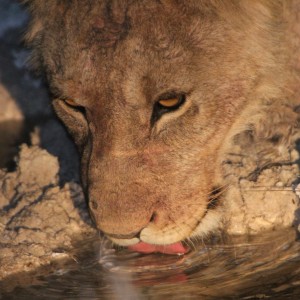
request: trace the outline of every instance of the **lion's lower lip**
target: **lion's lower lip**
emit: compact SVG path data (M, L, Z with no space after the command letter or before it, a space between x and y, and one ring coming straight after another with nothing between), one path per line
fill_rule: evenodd
M129 250L146 254L155 253L159 253L177 255L182 255L188 252L189 250L186 246L185 248L181 242L180 242L168 245L155 245L149 244L142 242L140 242L136 244L128 247Z

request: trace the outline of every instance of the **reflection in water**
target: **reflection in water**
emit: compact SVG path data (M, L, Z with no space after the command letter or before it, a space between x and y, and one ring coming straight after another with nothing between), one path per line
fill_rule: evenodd
M124 249L114 250L109 242L98 238L81 242L77 250L73 254L76 259L73 263L69 263L63 268L51 274L35 276L37 283L15 288L9 292L4 292L1 299L63 299L87 299L213 299L300 299L300 245L292 228L284 231L272 232L259 236L246 239L245 237L229 238L208 243L204 246L199 245L196 250L179 257L160 254L143 255L135 253L131 253ZM4 281L1 287L5 287Z

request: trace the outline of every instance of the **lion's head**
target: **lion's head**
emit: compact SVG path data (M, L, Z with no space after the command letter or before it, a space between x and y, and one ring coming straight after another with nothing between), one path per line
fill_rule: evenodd
M282 94L284 72L282 68L285 58L280 51L284 30L278 19L282 17L282 1L213 1L209 0L195 1L164 0L160 1L113 1L61 0L46 1L30 0L29 4L33 18L27 38L34 48L33 62L45 71L54 99L55 110L74 137L82 156L82 181L88 196L91 213L98 228L117 244L127 246L141 242L154 245L169 245L194 237L204 235L218 226L221 213L220 206L225 195L227 183L222 174L224 152L232 136L249 129L249 122L260 118L255 116L261 103L277 103Z

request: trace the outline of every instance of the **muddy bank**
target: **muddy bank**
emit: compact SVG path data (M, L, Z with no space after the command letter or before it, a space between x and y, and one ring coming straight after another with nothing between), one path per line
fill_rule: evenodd
M227 234L256 234L268 230L274 230L285 227L298 226L300 217L299 210L299 165L300 161L299 150L300 146L299 141L295 137L296 143L284 143L278 149L266 140L260 140L258 133L253 143L246 143L241 145L232 143L231 147L228 151L227 161L223 163L223 176L227 179L228 187L224 203L223 218Z
M299 199L300 185L296 184L299 171L297 165L281 165L271 167L263 171L255 182L247 179L239 179L234 186L231 186L226 197L224 212L224 225L228 234L257 234L267 230L274 230L295 225L297 228L299 224Z
M72 243L77 239L96 234L91 222L81 187L76 183L69 182L62 187L59 186L59 168L58 159L41 148L36 144L30 147L24 144L21 148L17 164L17 169L13 172L0 171L0 261L0 278L22 271L28 271L49 263L53 260L68 258L68 252L72 247ZM35 134L34 139L38 139Z

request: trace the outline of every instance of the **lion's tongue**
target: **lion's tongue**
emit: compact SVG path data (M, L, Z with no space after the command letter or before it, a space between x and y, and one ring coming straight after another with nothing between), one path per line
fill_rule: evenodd
M149 244L142 242L139 243L128 247L129 250L142 253L152 253L157 252L167 254L175 254L180 255L184 254L188 252L188 249L183 246L181 242L176 243L168 245L155 245Z

